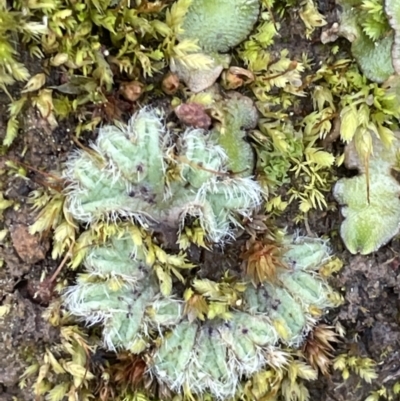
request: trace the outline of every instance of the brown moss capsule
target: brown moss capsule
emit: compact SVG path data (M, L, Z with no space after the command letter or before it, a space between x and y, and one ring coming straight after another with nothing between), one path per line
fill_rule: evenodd
M223 72L222 77L222 82L225 89L237 89L243 85L254 81L254 75L249 71L243 68L239 67L230 67L229 69Z
M168 95L172 95L176 93L179 87L179 79L177 75L172 73L168 73L164 78L162 82L162 90Z
M120 88L119 90L122 96L127 100L133 102L139 99L142 94L143 94L144 90L144 86L141 82L137 81L131 81L129 82L125 82L121 83Z

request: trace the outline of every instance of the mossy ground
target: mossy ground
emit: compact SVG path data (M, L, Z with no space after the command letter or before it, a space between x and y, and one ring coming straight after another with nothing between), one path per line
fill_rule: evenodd
M11 233L0 245L0 257L6 262L0 269L0 304L10 310L0 321L0 401L30 401L34 399L30 387L21 389L18 385L19 378L34 355L42 355L46 347L59 341L59 333L42 318L45 306L33 296L41 278L55 270L59 262L51 259L49 250L51 241L44 235L41 239L29 235L27 227L34 222L35 217L28 202L28 194L41 186L43 176L34 171L27 170L27 180L15 175L5 164L7 160L17 160L42 171L58 170L74 147L73 134L76 121L73 117L63 122L53 132L49 129L48 122L37 113L34 108L28 108L22 119L21 133L17 137L5 156L0 158L0 183L2 191L7 194L7 199L15 201L15 206L6 210L2 224ZM318 236L327 235L331 238L334 254L344 261L344 268L332 281L333 286L343 294L346 302L342 307L329 313L324 320L330 324L340 323L347 331L343 343L335 345L334 355L345 354L372 358L377 364L378 377L369 385L354 373L345 381L340 371L331 370L331 377L320 376L318 380L307 384L313 400L328 401L363 401L373 392L385 387L390 388L400 377L399 349L400 345L400 317L399 313L400 273L400 241L396 239L376 253L365 257L351 255L344 249L338 234L341 218L338 210L309 212L307 227L304 223L294 224L297 209L294 204L275 223L282 227L288 227L289 232L299 228L302 233ZM198 276L217 280L225 269L239 269L238 251L245 239L221 250L204 251L194 247L190 249L191 259L202 264ZM286 47L295 54L311 52L317 61L323 62L326 48L318 42L318 31L311 41L303 39L303 28L295 13L289 13L287 22L280 31L281 36L276 42L276 51ZM0 92L0 138L5 138L8 98ZM293 108L294 118L307 115L310 111L310 101L306 98ZM328 20L334 17L334 1L319 1L320 10ZM20 53L33 74L40 71L38 60L31 61L22 47ZM79 140L84 144L94 137L95 133L85 132ZM18 94L23 86L14 85L10 90L11 94ZM159 96L153 102L167 106L169 102ZM283 197L290 188L289 183L279 189ZM53 75L50 80L55 84L60 84L61 76ZM343 168L336 171L338 178L348 173ZM338 44L345 49L349 45L343 40ZM130 105L133 110L138 107L135 103ZM328 202L333 201L328 193Z

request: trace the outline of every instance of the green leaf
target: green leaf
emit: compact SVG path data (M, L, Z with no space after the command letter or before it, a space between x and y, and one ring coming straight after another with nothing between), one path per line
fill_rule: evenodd
M157 265L155 268L156 274L159 280L161 293L165 296L169 296L171 294L172 288L172 280L171 275L166 272L161 266Z
M18 133L19 124L18 120L14 117L12 117L8 120L7 124L6 135L3 141L3 145L8 147L12 144Z
M352 106L347 106L342 109L340 114L341 124L340 129L340 133L342 140L348 143L352 140L358 126L358 117L356 108Z
M315 148L310 147L310 148L305 149L305 153L307 160L316 164L319 166L324 167L329 167L333 165L335 158L331 153Z
M45 397L46 401L60 401L67 395L70 384L71 383L65 382L63 383L57 384L56 386L51 389Z

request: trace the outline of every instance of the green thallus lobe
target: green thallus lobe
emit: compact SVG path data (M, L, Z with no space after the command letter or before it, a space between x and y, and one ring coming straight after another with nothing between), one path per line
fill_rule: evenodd
M249 282L240 306L230 311L230 320L216 318L205 322L189 321L184 312L184 302L173 289L167 294L160 290L157 262L148 257L149 245L134 242L129 232L125 231L104 244L91 247L85 261L85 271L78 276L77 283L65 292L64 301L70 312L90 325L103 324L103 345L110 350L126 349L134 353L147 352L155 336L160 335L159 345L149 353L149 369L158 380L176 392L187 391L197 394L210 393L218 399L225 399L234 395L242 377L256 373L282 352L277 347L278 340L290 345L299 345L316 320L311 310L332 306L329 298L330 288L314 271L329 258L325 241L305 239L288 239L285 260L290 268L278 270L276 283L266 283L255 288ZM148 108L140 111L125 125L102 127L92 152L79 151L70 158L64 175L70 184L67 190L66 206L75 219L89 224L101 220L117 221L122 218L133 218L141 225L164 224L177 231L184 227L185 215L196 216L209 239L220 243L235 234L231 227L240 226L240 216L250 216L261 204L262 195L260 187L247 173L240 177L228 173L235 164L235 157L242 154L234 150L243 140L242 128L247 126L242 115L238 126L232 116L230 124L239 134L230 135L234 147L225 149L223 141L219 144L215 132L187 129L174 141L174 136L165 129L159 112Z

